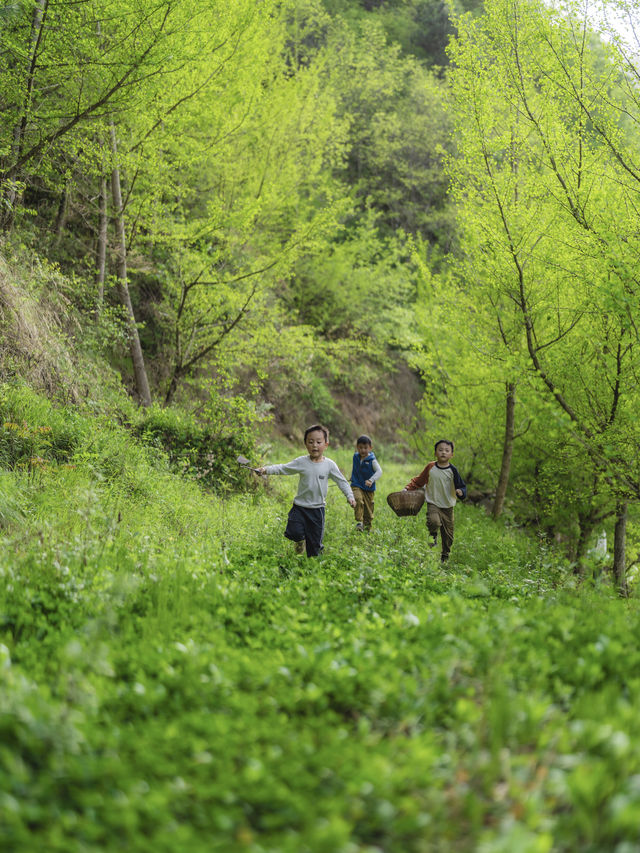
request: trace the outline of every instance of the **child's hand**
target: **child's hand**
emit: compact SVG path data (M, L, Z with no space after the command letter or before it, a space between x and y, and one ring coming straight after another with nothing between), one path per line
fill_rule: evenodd
M356 504L355 498L351 497L353 498L348 498L348 501L351 507L354 508L355 508Z
M261 467L254 469L257 474L261 476L262 476L266 475L266 471L265 467Z
M370 487L372 486L372 482L374 482L370 479L369 479L365 481L365 486Z
M459 497L461 497L463 496L463 492L461 489L457 489L456 491L456 495Z

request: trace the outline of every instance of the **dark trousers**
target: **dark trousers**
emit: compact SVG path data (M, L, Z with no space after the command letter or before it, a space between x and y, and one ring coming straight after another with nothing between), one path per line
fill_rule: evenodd
M305 540L307 557L319 556L323 549L323 540L325 516L325 511L324 507L313 508L303 507L294 504L289 512L284 536L295 542Z
M454 507L442 508L431 503L427 503L427 514L426 521L429 534L435 538L440 530L441 534L442 548L441 556L443 560L447 560L454 538Z

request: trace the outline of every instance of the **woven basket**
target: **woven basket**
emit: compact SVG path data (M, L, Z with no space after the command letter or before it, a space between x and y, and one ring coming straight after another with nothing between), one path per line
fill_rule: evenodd
M425 501L424 489L418 489L411 491L400 491L391 493L387 495L387 502L393 511L399 516L414 516L418 514Z

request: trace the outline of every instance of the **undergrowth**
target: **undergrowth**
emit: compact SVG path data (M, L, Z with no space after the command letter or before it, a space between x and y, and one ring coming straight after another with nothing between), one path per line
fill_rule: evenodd
M458 507L453 557L444 568L428 547L423 517L398 519L383 499L416 472L384 459L372 534L356 533L351 510L337 489L329 491L325 556L316 560L295 557L281 537L296 478L261 480L242 470L246 490L205 491L194 478L178 477L166 452L136 443L130 431L104 418L56 408L26 392L4 391L5 424L2 433L0 491L0 808L5 849L61 851L212 851L370 853L605 851L629 852L640 848L640 692L637 599L618 600L605 576L580 585L561 559L518 531L493 523L474 507ZM350 451L330 453L347 470Z

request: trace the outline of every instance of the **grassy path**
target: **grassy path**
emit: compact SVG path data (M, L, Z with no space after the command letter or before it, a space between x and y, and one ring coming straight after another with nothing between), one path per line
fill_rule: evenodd
M445 569L427 548L423 519L397 519L379 497L372 536L355 533L352 513L337 490L330 494L325 556L316 561L293 557L281 535L295 478L243 497L205 497L191 484L154 467L130 448L118 462L117 476L107 474L107 447L94 459L50 468L35 476L3 474L0 483L5 531L0 547L2 586L0 601L0 810L4 850L93 851L333 853L416 853L573 851L640 851L640 655L637 602L616 600L608 588L578 589L557 559L520 535L495 525L471 507L459 508L453 557ZM402 485L409 471L388 464L382 493Z

